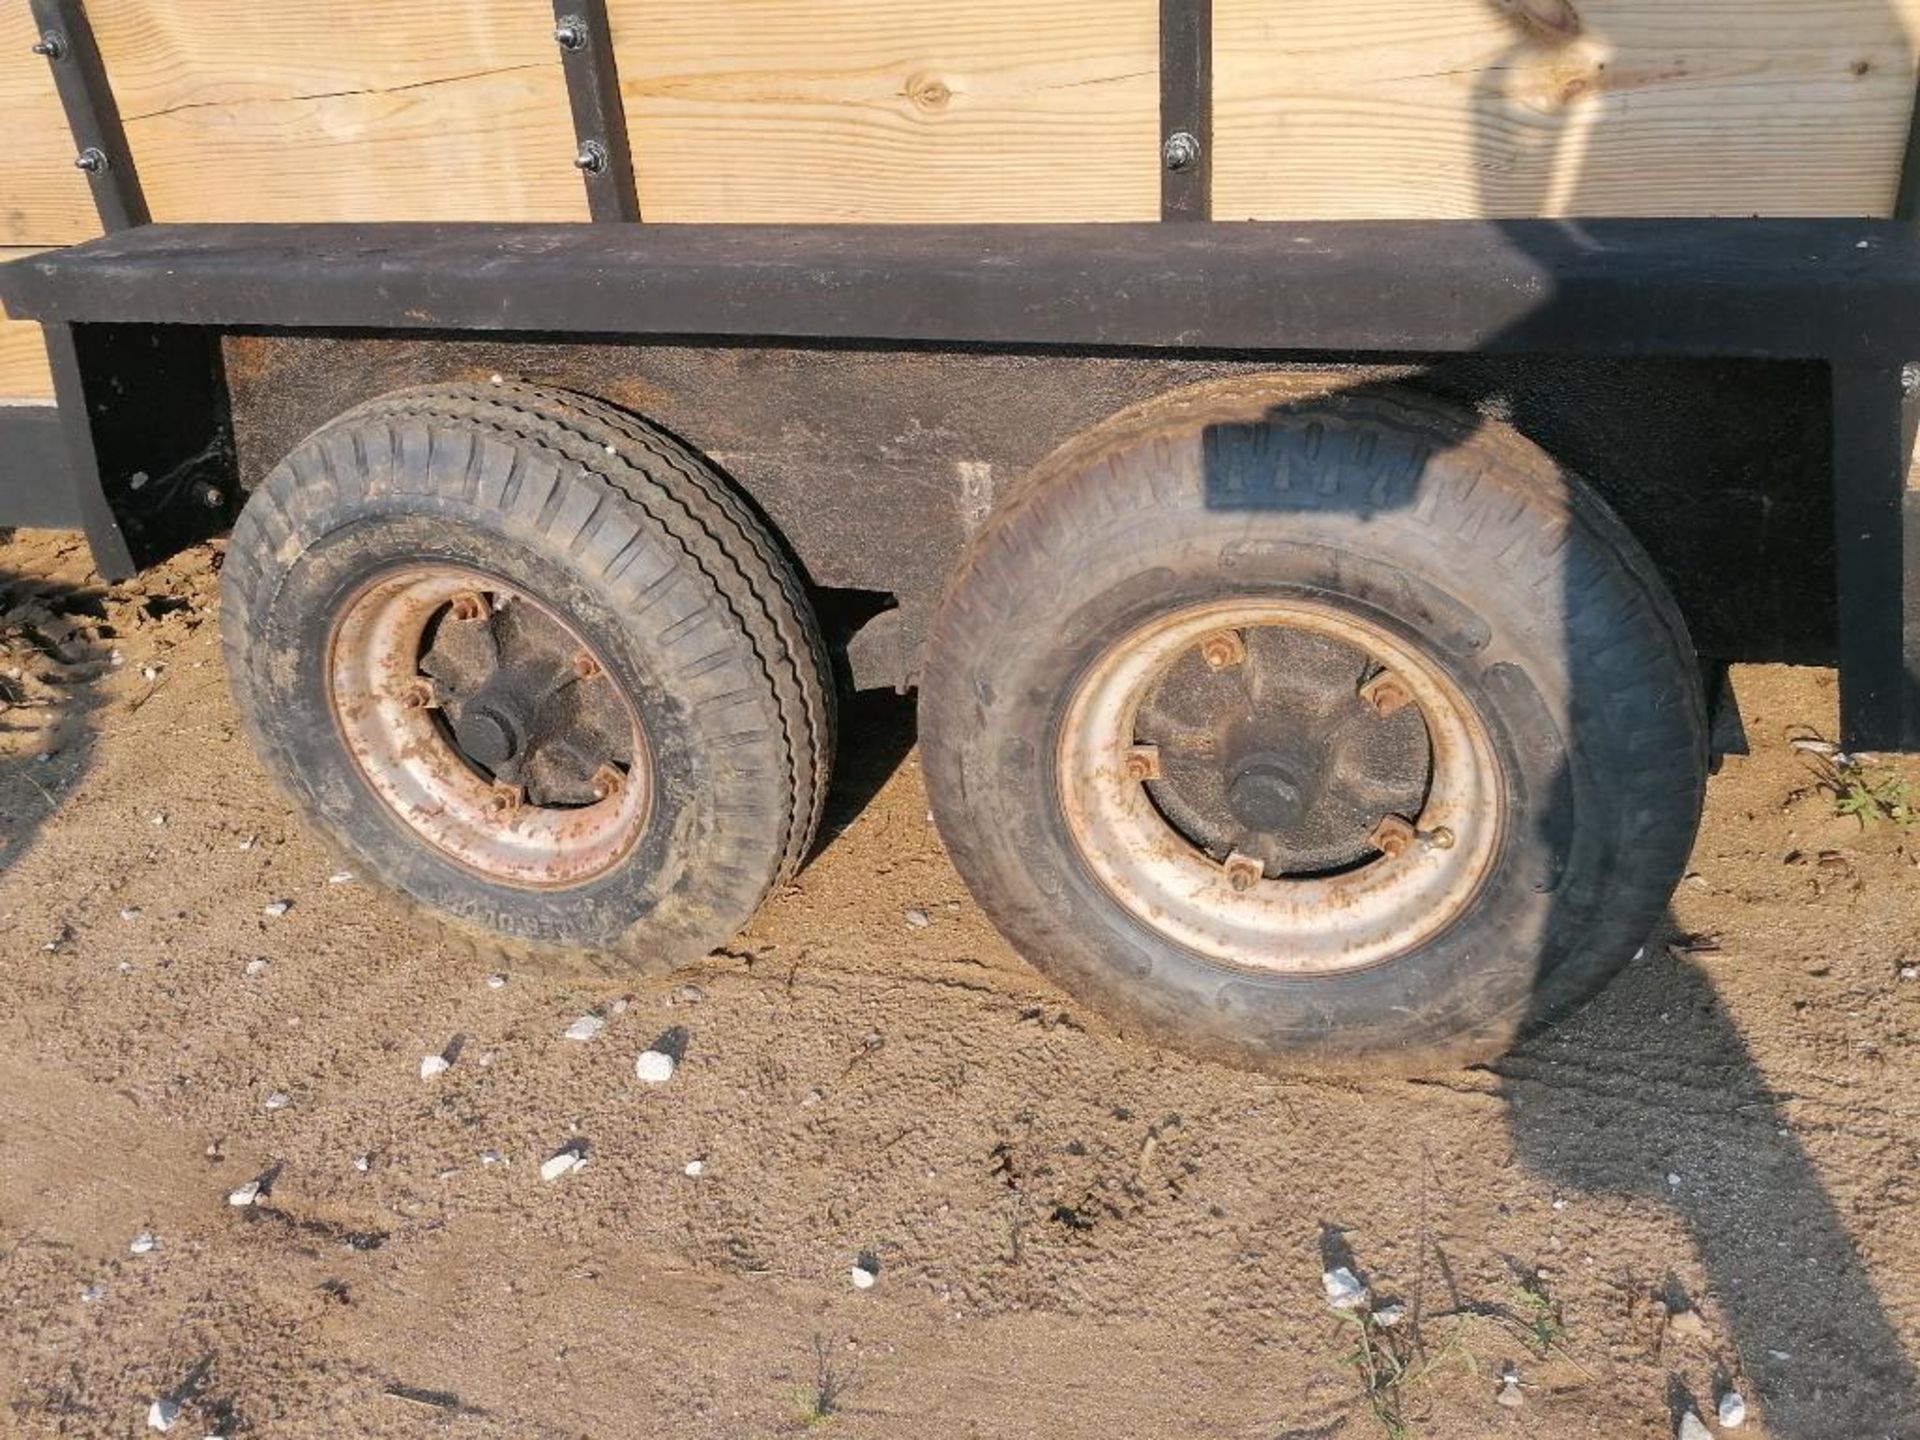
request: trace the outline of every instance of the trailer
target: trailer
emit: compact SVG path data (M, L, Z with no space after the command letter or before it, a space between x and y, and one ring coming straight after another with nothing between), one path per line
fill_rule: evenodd
M721 946L814 846L848 686L915 690L933 815L961 876L998 927L1037 967L1123 1028L1241 1065L1418 1068L1487 1058L1594 992L1646 942L1686 864L1709 766L1708 696L1730 661L1837 664L1845 747L1920 750L1920 504L1910 478L1920 376L1920 250L1912 143L1920 0L1442 0L1411 15L1380 0L717 1L513 0L456 8L40 0L0 18L0 117L8 123L0 303L0 524L79 526L111 578L223 533L222 634L237 707L268 770L314 826L397 894L492 953L657 972Z

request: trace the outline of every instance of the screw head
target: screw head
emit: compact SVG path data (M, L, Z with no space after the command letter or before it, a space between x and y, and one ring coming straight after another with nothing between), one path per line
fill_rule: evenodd
M583 18L568 16L557 22L553 32L553 38L564 50L577 51L585 47L588 37L588 31Z
M110 167L110 161L104 152L95 146L84 149L75 157L74 164L76 168L90 175L99 175L105 173Z
M581 145L574 161L576 168L589 175L596 175L605 171L610 161L605 146L598 141L588 141Z
M65 58L68 49L66 38L61 32L54 30L47 30L31 48L32 53L56 62Z
M1169 171L1178 172L1188 170L1198 163L1201 157L1201 146L1198 138L1188 132L1180 131L1168 137L1163 146L1163 163Z

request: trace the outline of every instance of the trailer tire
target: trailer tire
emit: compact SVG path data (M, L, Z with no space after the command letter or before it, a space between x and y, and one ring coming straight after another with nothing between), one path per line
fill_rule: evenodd
M1037 967L1118 1026L1254 1069L1349 1067L1413 1071L1486 1060L1591 994L1645 944L1685 866L1704 796L1707 730L1697 666L1678 610L1645 553L1598 497L1515 431L1407 393L1376 389L1296 400L1253 415L1191 415L1100 447L1069 447L981 529L933 620L921 704L923 760L937 823L957 868L999 929Z
M643 421L584 397L514 383L397 391L345 413L301 442L251 496L233 532L222 573L222 641L239 713L268 771L327 840L479 953L563 970L658 971L703 956L737 932L772 888L806 858L818 826L833 751L834 693L816 621L796 573L755 513L701 457Z

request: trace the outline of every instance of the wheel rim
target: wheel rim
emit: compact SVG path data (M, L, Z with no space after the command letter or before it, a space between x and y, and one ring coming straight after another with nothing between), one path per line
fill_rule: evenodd
M1247 598L1198 606L1157 618L1111 646L1080 680L1069 702L1056 750L1059 796L1070 837L1089 873L1136 919L1175 944L1226 965L1258 972L1305 976L1350 972L1388 961L1417 947L1455 919L1478 892L1499 845L1507 807L1500 769L1486 730L1459 690L1437 665L1383 626L1331 606L1305 601Z
M558 888L582 884L608 871L633 847L652 814L651 766L644 730L599 655L554 611L496 577L453 565L420 564L385 573L353 595L336 617L327 649L327 678L333 719L358 772L391 815L440 853L491 881L527 888Z

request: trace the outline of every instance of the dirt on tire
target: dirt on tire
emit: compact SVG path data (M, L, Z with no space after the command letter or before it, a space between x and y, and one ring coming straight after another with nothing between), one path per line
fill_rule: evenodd
M0 545L0 1433L139 1437L157 1401L188 1436L582 1436L1117 1437L1658 1437L1736 1388L1752 1413L1742 1435L1854 1438L1915 1433L1913 1356L1920 1341L1920 1239L1909 1222L1920 1176L1920 827L1839 816L1825 757L1791 742L1833 733L1832 674L1779 667L1734 672L1746 746L1710 782L1706 825L1666 926L1600 998L1492 1066L1411 1081L1256 1077L1108 1031L1009 951L964 893L929 824L906 700L863 694L851 707L823 841L811 862L726 949L671 977L569 981L488 973L424 935L297 824L240 737L218 657L214 547L117 586L98 581L76 536L21 531ZM1329 1308L1322 1273L1344 1264L1369 1288L1374 1319ZM635 1057L658 1042L682 1053L664 1085L638 1079ZM1895 806L1907 765L1873 762L1863 772ZM543 1164L570 1145L585 1163L543 1181ZM564 1038L589 1013L605 1022L589 1040Z

